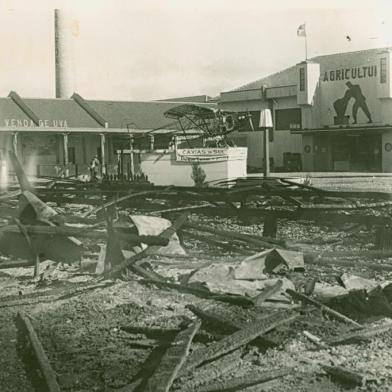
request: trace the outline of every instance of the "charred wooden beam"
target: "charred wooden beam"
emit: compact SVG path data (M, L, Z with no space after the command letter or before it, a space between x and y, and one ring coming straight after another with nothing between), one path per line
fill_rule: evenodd
M56 374L51 366L48 358L36 332L29 318L26 314L19 312L18 316L23 325L25 329L33 352L39 368L41 372L44 382L49 392L60 392L60 388L57 382Z
M121 197L117 197L105 203L101 206L97 207L90 211L89 211L82 216L84 217L88 217L88 216L93 214L97 214L101 211L112 206L119 204L130 199L144 196L151 195L159 193L159 191L153 190L149 191L145 191L133 193Z
M340 366L334 366L322 365L323 370L328 374L334 378L336 378L345 383L348 383L356 385L363 385L365 381L365 379L364 375L357 372L353 370Z
M215 294L209 291L185 285L177 284L162 280L148 278L143 281L146 283L153 284L159 287L164 287L174 289L183 292L187 293L192 294L199 297L228 303L243 306L253 306L253 301L249 298L245 296L232 294Z
M205 242L215 247L217 246L226 250L246 255L250 255L254 253L254 252L250 251L252 250L242 249L231 242L227 242L227 243L220 241L210 237L211 236L205 236L195 233L192 232L188 230L183 230L182 233L194 239L198 240L202 242Z
M86 293L90 291L102 288L108 287L114 283L111 282L104 282L102 283L84 286L67 290L62 290L61 292L57 292L58 290L43 293L35 296L29 295L23 295L16 298L9 299L9 298L0 301L0 308L27 305L32 305L30 304L49 302L66 299L77 295Z
M141 325L125 325L119 328L125 331L132 334L141 334L145 335L150 338L160 340L173 340L176 335L181 332L181 328L169 328L153 327ZM199 329L194 337L194 341L206 342L210 342L221 339L224 335L217 333L210 333L204 330Z
M38 253L35 247L33 242L30 237L25 227L19 220L19 219L15 218L15 222L16 222L18 228L23 235L25 239L31 250L33 259L34 259L34 276L36 279L39 275L40 269L40 258Z
M283 285L283 281L282 280L278 280L275 284L271 286L267 286L261 293L254 297L252 299L255 305L260 305L265 301L280 291Z
M303 332L304 336L318 347L324 349L326 349L328 346L318 337L314 335L309 332L304 330Z
M291 312L285 312L283 313L277 313L269 317L257 320L246 325L241 329L217 342L211 344L206 348L195 351L191 356L184 370L187 372L208 361L209 362L221 356L247 344L256 338L276 328L277 326L294 321L298 315Z
M301 301L301 302L315 306L320 309L326 313L339 320L355 326L359 328L363 328L363 326L355 321L340 313L313 299L303 294L302 294L290 289L286 289L286 293L290 295L293 299Z
M311 264L324 266L333 265L348 267L367 268L378 271L392 271L392 264L379 263L348 260L342 260L341 258L345 257L356 256L373 258L392 257L392 251L365 251L351 252L336 252L333 257L324 256L325 253L318 255L311 253L305 253L304 258L305 264Z
M0 269L19 268L25 268L34 266L34 262L30 261L13 261L11 262L1 262L0 265Z
M49 226L27 225L23 225L24 229L30 234L54 235L63 236L71 236L94 239L107 239L107 232L103 231L91 230L87 227L81 228L82 227L60 226ZM140 236L135 234L116 231L117 235L121 240L128 241L139 242L151 245L166 246L170 240L158 236L142 235ZM17 233L21 231L16 225L8 225L0 228L0 232L8 232Z
M241 349L237 349L231 353L224 356L218 359L212 363L207 366L197 369L188 377L183 377L176 380L173 386L175 390L178 390L182 392L194 392L199 387L207 385L215 379L223 376L234 369L238 367L241 361Z
M235 239L261 247L265 248L266 247L278 246L279 245L266 240L261 237L256 239L255 236L251 236L244 234L215 228L215 227L197 224L192 222L187 222L184 227L217 235L226 238L230 238Z
M188 355L192 340L201 325L201 321L195 321L186 329L180 332L176 337L173 342L164 355L159 366L148 381L144 391L148 392L168 392L172 385L179 371L185 362Z
M196 306L190 304L185 307L188 309L194 314L201 319L209 323L213 324L229 333L233 333L245 327L248 324L240 321L235 318L229 318L211 311L201 309ZM259 344L260 343L263 345L268 344L266 345L274 346L277 344L264 336L256 338L255 342L260 340ZM270 314L267 313L257 316L257 320L270 317Z
M384 333L392 329L392 322L387 324L376 327L367 327L357 331L341 335L336 338L331 339L327 341L327 344L332 345L355 343L362 341L367 340L371 337Z
M286 368L282 368L266 371L255 371L241 376L226 380L212 382L205 386L200 388L196 389L196 392L230 392L239 391L251 386L261 384L266 382L272 380L286 376L292 373L294 369Z
M392 219L390 217L365 214L342 214L330 212L325 212L321 210L292 210L276 209L274 210L262 208L238 208L237 210L221 207L207 207L199 211L209 215L218 216L228 216L251 217L256 217L263 219L268 216L273 216L279 219L284 219L297 221L302 220L336 224L351 223L359 223L369 225L381 225L390 223Z

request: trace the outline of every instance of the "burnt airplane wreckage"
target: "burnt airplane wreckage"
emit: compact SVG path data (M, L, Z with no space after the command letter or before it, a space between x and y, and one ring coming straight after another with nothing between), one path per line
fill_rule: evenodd
M166 126L141 133L137 132L132 133L132 129L128 128L128 134L120 136L116 149L118 162L117 169L117 174L106 175L107 169L103 175L107 180L151 181L157 185L192 185L190 173L192 165L197 164L207 171L207 177L210 181L228 177L229 166L235 177L246 175L247 148L237 146L231 135L234 131L249 130L254 130L251 112L230 112L203 105L191 104L183 104L170 109L164 113L164 117L176 121ZM167 174L173 170L173 177Z
M234 146L233 141L229 138L229 134L235 131L241 130L247 123L252 131L254 131L251 113L247 112L240 113L238 112L223 111L220 109L215 109L199 106L192 104L185 104L173 108L165 112L166 117L177 121L180 129L187 141L189 147L193 146L187 137L186 130L195 129L201 132L201 137L204 138L207 147L219 147Z

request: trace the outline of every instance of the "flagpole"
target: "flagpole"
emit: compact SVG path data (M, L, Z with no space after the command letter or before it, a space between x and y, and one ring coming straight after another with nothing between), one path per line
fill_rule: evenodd
M305 32L305 59L307 62L308 58L308 54L307 39L307 35Z

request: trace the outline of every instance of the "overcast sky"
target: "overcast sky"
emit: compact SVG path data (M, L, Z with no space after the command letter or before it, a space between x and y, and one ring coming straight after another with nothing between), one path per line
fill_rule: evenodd
M339 0L318 1L314 0L274 0L273 9L270 0L163 0L159 1L133 0L22 0L0 0L0 96L6 96L11 89L26 97L54 97L54 8L64 9L75 20L74 61L71 71L76 91L86 98L122 100L148 100L200 94L216 95L292 65L305 59L304 38L296 37L297 26L306 22L309 56L387 46L392 44L392 6L391 1Z

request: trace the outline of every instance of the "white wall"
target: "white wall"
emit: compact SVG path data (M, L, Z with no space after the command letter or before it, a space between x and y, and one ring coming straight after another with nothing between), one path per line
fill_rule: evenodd
M141 154L141 169L144 174L148 176L148 180L156 185L194 186L194 182L191 177L192 173L192 167L191 163L185 162L180 162L176 161L175 152L160 153L156 152L147 153ZM234 158L236 148L228 148L233 151L233 157L229 157L229 161L213 162L204 162L199 164L206 174L205 182L225 179L229 178L246 176L246 156L242 159Z

